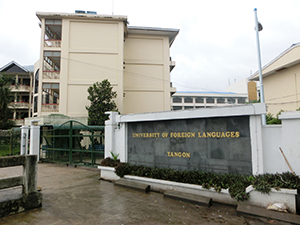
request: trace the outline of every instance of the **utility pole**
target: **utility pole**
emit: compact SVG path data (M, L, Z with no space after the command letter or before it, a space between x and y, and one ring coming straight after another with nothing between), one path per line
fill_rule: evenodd
M260 32L263 28L262 25L258 22L257 15L257 10L255 7L254 11L255 15L255 27L257 43L258 60L259 72L259 77L260 97L260 101L261 103L265 103L264 92L263 84L262 73L261 58L260 47L259 34L259 30ZM266 114L262 114L262 125L266 125Z

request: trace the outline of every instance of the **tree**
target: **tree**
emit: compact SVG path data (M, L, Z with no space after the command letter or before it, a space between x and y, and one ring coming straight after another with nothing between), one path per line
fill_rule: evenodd
M90 106L85 106L88 111L88 124L91 125L104 125L106 120L108 119L108 115L105 114L105 112L110 111L117 111L117 107L116 104L113 99L117 97L117 95L116 91L113 91L110 82L106 79L101 82L97 82L92 85L88 89L89 96L87 97L91 104Z
M10 87L8 86L15 80L13 77L2 74L0 74L0 129L8 129L12 128L15 124L13 120L9 120L10 117L11 119L11 110L8 108L9 104L13 99L13 98L11 95Z

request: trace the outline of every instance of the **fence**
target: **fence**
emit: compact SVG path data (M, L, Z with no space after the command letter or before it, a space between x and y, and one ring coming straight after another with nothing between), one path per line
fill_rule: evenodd
M19 128L14 128L16 129L6 130L0 130L0 156L6 156L19 155L20 153L20 143L21 129Z
M33 208L41 207L42 203L42 194L39 192L37 192L37 155L29 155L25 156L20 156L0 157L0 168L9 167L19 166L23 166L23 176L18 176L0 179L0 189L7 189L18 186L22 186L22 195L18 198L13 197L0 203L0 217L14 213L19 212ZM7 195L10 196L8 191Z
M40 159L43 161L62 163L73 165L94 166L100 165L100 161L104 158L104 126L87 126L76 121L68 121L61 125L57 126L41 126L41 154Z

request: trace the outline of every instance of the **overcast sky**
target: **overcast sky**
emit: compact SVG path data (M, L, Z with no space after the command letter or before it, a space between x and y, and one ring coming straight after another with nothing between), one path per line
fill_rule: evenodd
M73 13L77 10L95 11L99 14L127 15L130 26L137 26L171 28L181 29L170 50L172 59L177 65L171 74L171 80L178 91L224 91L227 85L246 78L258 70L254 15L254 8L257 8L258 18L264 29L259 33L260 37L262 65L268 63L294 43L300 42L300 0L186 0L182 1L172 0L99 0L95 1L87 0L82 1L42 0L0 0L0 22L1 26L0 45L0 68L13 60L23 66L34 64L39 59L40 37L40 29L38 25L39 20L36 16L36 12L58 12Z

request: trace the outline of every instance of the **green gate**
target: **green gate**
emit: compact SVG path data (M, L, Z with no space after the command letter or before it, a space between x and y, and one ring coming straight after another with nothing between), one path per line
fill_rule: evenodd
M41 128L41 154L40 159L44 161L62 163L69 165L79 165L95 167L95 166L100 165L100 161L104 158L104 126L87 126L79 122L71 120L72 121L68 121L61 125L43 126Z

